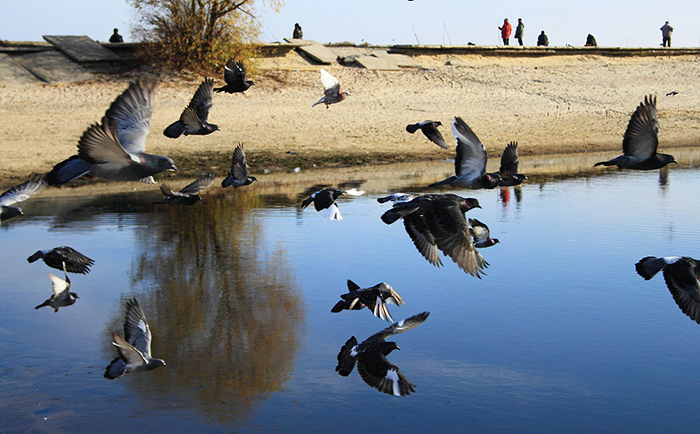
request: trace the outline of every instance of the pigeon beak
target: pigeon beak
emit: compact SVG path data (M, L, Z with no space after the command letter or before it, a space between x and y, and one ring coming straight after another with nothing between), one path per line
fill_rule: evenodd
M179 170L175 167L177 166L172 165L174 166L170 166L172 167L167 170L171 171L177 171Z

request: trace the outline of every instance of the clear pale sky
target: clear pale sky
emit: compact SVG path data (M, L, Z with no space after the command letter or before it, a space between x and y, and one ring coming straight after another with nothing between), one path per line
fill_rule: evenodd
M700 47L700 0L634 1L605 0L489 2L457 0L288 0L280 13L266 12L260 16L263 25L262 42L278 41L291 36L294 22L301 23L305 38L325 43L345 41L386 45L393 44L415 44L417 37L421 44L444 44L465 45L468 41L481 45L494 45L500 42L498 28L507 16L514 28L520 16L525 24L525 45L534 45L541 30L546 30L551 46L584 45L587 33L593 33L600 46L641 47L657 47L661 41L660 28L667 19L674 28L672 43L675 47ZM15 41L42 41L41 35L87 35L96 40L107 41L114 27L118 27L126 42L130 40L130 24L134 18L133 9L123 0L74 0L70 1L44 0L0 0L0 39Z

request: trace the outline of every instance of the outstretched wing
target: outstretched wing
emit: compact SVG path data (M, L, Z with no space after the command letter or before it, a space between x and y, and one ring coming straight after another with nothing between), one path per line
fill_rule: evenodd
M321 76L321 80L326 94L329 89L337 87L339 91L339 81L324 69L322 67L320 70Z
M384 340L393 335L403 333L418 326L424 322L429 315L429 312L423 312L421 313L395 323L379 332L367 338L364 342Z
M44 177L40 177L38 178L33 178L6 191L0 196L0 206L9 206L15 203L24 201L42 189L47 185Z
M695 272L696 263L692 258L684 257L677 261L666 266L663 273L667 286L679 308L689 317L700 325L700 283Z
M517 142L510 142L506 147L501 158L499 173L503 174L514 175L518 174L519 158L518 153Z
M126 318L124 326L125 340L145 357L150 357L151 353L151 340L152 338L149 326L144 312L135 298L126 301Z
M197 194L205 190L211 186L216 176L213 174L206 174L201 177L180 190L180 194L189 195Z
M483 145L471 129L460 117L456 117L452 124L452 131L457 145L455 163L455 172L458 177L466 176L475 178L480 176L485 173L487 161L487 154Z
M151 126L151 120L154 104L155 90L158 84L155 79L137 80L130 84L128 89L121 94L111 105L105 115L111 127L115 128L119 142L128 153L145 153L145 141Z
M238 145L235 149L232 158L232 162L230 174L236 180L243 180L247 178L248 174L247 163L244 150L242 145Z
M209 112L213 104L213 79L207 77L200 85L195 93L188 106L195 110L198 118L203 122L207 122Z
M658 133L659 129L658 116L656 108L656 96L645 96L644 102L639 105L630 120L623 140L623 153L627 156L635 156L647 158L652 156L656 152L658 144Z

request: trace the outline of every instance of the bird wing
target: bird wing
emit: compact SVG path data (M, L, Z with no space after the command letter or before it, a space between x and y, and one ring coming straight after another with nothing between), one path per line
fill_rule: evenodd
M171 187L167 184L166 183L162 183L159 188L162 194L167 197L181 196L185 196L179 192L174 192Z
M111 105L105 115L111 126L115 127L119 143L130 153L145 152L145 141L151 126L151 120L154 104L155 90L158 84L155 79L140 80L130 84L128 89L121 94Z
M125 340L145 357L150 357L151 353L151 341L152 337L148 323L144 312L135 298L127 301L126 308L126 318L124 326Z
M54 297L56 297L63 292L70 288L70 284L69 281L64 280L59 277L48 272L46 272L51 281Z
M115 332L112 332L113 345L116 346L121 357L125 360L127 365L141 365L145 366L147 362L142 352L130 344L124 339Z
M190 195L197 194L205 190L211 186L216 177L215 175L211 174L206 174L183 188L180 191L181 194L186 195Z
M434 238L428 229L427 225L421 213L416 212L405 216L403 219L405 229L415 246L418 250L430 264L438 267L442 266L442 264L437 246Z
M180 117L179 122L186 127L184 131L196 131L202 128L202 121L194 108L187 106L183 111Z
M363 380L372 387L377 389L381 392L398 396L404 396L416 391L414 390L415 385L411 382L402 374L397 366L389 362L383 355L379 355L379 357L371 359L360 359L357 363L357 370Z
M519 159L518 153L517 142L510 142L504 150L501 160L499 172L502 174L515 175L518 173Z
M229 59L224 69L224 79L227 84L232 85L242 85L245 80L246 71L244 66L242 62L237 62L233 59Z
M633 114L626 129L623 141L623 153L627 156L635 156L647 158L652 156L656 152L658 144L658 133L659 129L658 116L656 108L656 97L650 95L639 105Z
M458 177L476 178L485 173L487 160L487 155L484 146L470 128L460 117L456 117L452 124L452 130L456 145L455 172Z
M426 121L425 125L422 127L422 131L425 136L432 142L445 149L450 149L444 138L438 129L436 123L431 121Z
M125 164L133 164L138 163L137 159L122 147L115 127L110 124L107 117L102 117L102 124L93 124L84 132L79 141L78 148L80 158L90 164L120 163Z
M663 272L666 283L676 303L683 312L685 314L700 325L700 285L696 271L696 262L692 258L684 257L677 261L666 266Z
M76 273L87 274L89 271L89 267L94 264L94 260L78 252L72 248L67 246L61 246L53 249L44 255L44 261L47 263L55 264L57 268L61 268L61 263L65 263L67 271Z
M337 87L339 91L339 81L324 69L322 67L320 70L321 76L321 80L324 87L324 93L327 94L328 90ZM338 91L334 92L337 93Z
M364 341L365 342L384 340L392 335L399 334L414 328L420 325L427 319L429 312L423 312L421 313L395 323L379 332L371 336Z
M248 177L247 163L244 150L242 145L238 145L235 149L232 158L232 162L230 174L236 180L244 180Z
M376 285L372 288L377 288L379 294L382 299L390 303L400 306L404 304L403 300L397 292L391 286L384 282Z
M209 112L213 104L213 79L207 77L199 86L188 106L195 110L199 119L203 122L207 122Z
M474 239L474 243L476 243L490 239L490 231L488 227L477 219L471 219L470 217L469 221L470 229L470 233Z
M0 206L9 206L15 203L24 201L42 189L47 185L44 177L33 178L23 183L13 187L3 193L0 197Z

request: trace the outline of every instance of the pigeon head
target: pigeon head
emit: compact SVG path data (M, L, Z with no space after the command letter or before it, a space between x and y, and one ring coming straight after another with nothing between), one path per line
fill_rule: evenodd
M0 222L1 220L5 220L18 216L24 216L23 212L20 207L12 206L4 206L1 208L0 215Z
M473 198L463 198L462 202L460 204L460 209L462 212L466 212L474 208L481 208L481 207L477 199Z
M215 131L220 131L220 129L218 125L212 124L205 124L204 126L207 132L207 134L211 133Z
M662 162L664 166L669 164L672 163L677 164L674 157L672 155L666 154L657 154L658 159Z
M157 163L157 167L160 171L158 172L168 170L173 171L177 171L177 169L174 164L174 162L170 157L166 157L158 156Z
M442 123L439 121L435 121L434 124L437 128L437 126L442 126Z
M246 181L246 185L253 183L251 182L257 181L257 178L252 176L249 176Z
M152 360L150 364L152 367L149 366L149 369L155 369L162 366L167 366L164 360L160 359L152 359Z

